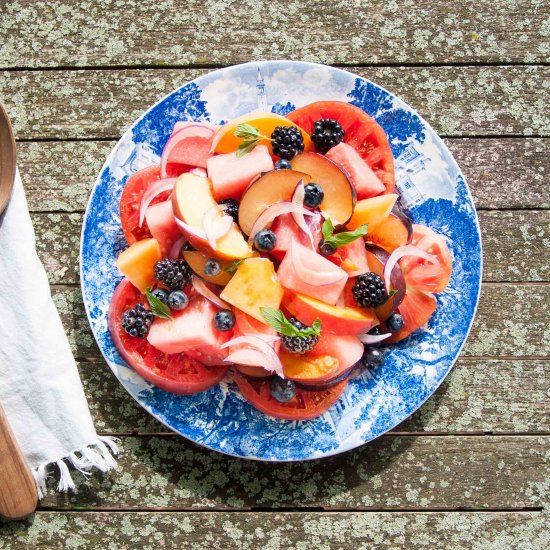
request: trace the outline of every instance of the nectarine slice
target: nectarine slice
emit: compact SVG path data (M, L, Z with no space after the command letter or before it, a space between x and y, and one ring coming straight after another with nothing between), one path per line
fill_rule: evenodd
M139 291L144 293L146 288L153 286L155 282L154 269L155 264L162 258L160 247L156 239L150 238L137 241L119 255L116 263L118 268Z
M400 218L394 214L390 214L388 217L374 224L369 225L365 240L380 246L390 253L400 246L404 246L410 242L411 235L405 222ZM382 195L385 197L390 195Z
M236 151L243 138L238 138L234 133L237 127L241 124L248 124L254 127L262 134L269 138L274 130L278 126L294 126L300 129L304 142L304 150L307 151L313 150L313 145L307 133L285 117L277 114L265 112L253 112L236 118L229 121L218 130L215 135L212 143L211 152L222 153L230 153ZM265 139L259 142L267 145L272 155L271 140Z
M291 161L292 169L311 175L311 181L320 185L324 192L324 198L319 208L332 220L334 225L344 225L349 220L353 213L356 200L356 193L346 174L332 161L320 154L312 152L305 152L294 157Z
M281 352L279 356L282 363L285 377L294 381L319 382L332 378L339 370L339 360L329 355L319 355L315 356L305 355L301 355L285 352Z

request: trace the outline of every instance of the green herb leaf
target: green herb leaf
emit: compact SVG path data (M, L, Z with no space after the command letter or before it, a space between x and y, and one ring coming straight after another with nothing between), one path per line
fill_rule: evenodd
M388 296L381 305L383 305L388 302L388 300L396 294L397 294L397 290L393 289L391 289L388 294Z
M237 150L236 154L237 158L239 158L251 152L259 142L261 140L257 139L252 139L254 140L249 140L241 142L238 147Z
M334 234L334 227L330 218L327 218L322 225L322 230L324 242L331 245L335 248L338 248L346 245L367 234L367 225L361 225L353 231Z
M273 327L276 331L284 336L297 337L318 336L321 331L321 322L318 318L313 322L312 326L304 329L299 329L292 324L285 316L282 311L268 307L261 307L260 311L267 323Z
M226 267L225 266L224 271L232 275L234 275L236 272L239 266L243 263L244 259L239 259L234 261Z
M262 135L258 129L249 124L241 124L237 126L234 132L235 136L246 140L250 140L259 139Z
M160 318L172 319L169 307L165 304L158 298L151 293L151 288L147 287L145 293L150 306L150 310L153 315Z

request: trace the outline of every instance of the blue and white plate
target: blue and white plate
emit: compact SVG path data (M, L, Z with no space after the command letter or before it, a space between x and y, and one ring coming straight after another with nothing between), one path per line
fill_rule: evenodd
M441 383L457 358L470 330L478 302L482 270L481 240L474 204L465 180L451 153L429 125L410 107L386 90L349 72L317 64L288 61L269 61L239 65L215 71L178 88L151 108L130 127L111 152L93 188L85 216L81 244L81 282L85 306L97 343L113 372L129 393L150 413L168 427L195 442L214 450L244 458L275 461L295 461L329 456L355 448L383 434L401 422L422 405ZM339 401L320 418L309 421L280 421L264 415L245 402L230 377L208 391L194 396L175 396L152 386L124 363L114 346L107 329L107 316L110 299L121 276L115 265L116 256L126 247L120 224L118 205L122 190L129 176L136 171L156 163L175 123L180 120L199 120L220 123L254 110L271 111L281 115L315 100L344 100L360 107L380 123L388 135L396 161L397 185L414 221L428 225L446 238L453 257L453 274L448 290L437 296L438 308L428 325L403 342L388 348L385 365L373 371L365 370L351 381Z

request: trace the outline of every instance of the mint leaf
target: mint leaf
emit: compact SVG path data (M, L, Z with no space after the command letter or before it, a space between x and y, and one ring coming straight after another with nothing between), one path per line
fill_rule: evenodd
M330 218L327 218L323 223L322 228L323 238L324 242L331 245L335 248L339 248L348 244L367 234L367 225L361 225L353 231L334 234L334 227Z
M243 142L239 144L238 149L237 147L236 157L239 158L247 154L252 151L259 142L259 138L256 139L244 141Z
M262 136L258 129L249 124L241 124L237 126L234 132L234 136L247 140L252 140L260 138Z
M297 337L318 336L321 331L321 322L318 318L313 322L312 326L304 329L299 329L292 324L285 316L282 311L269 307L261 307L260 311L267 323L271 326L279 333L284 336Z
M151 293L151 289L148 287L145 292L147 299L149 303L151 313L155 316L161 318L172 319L169 307L165 304L158 298Z
M232 275L234 275L236 272L239 266L243 263L244 259L240 259L234 261L230 264L224 268L224 271Z

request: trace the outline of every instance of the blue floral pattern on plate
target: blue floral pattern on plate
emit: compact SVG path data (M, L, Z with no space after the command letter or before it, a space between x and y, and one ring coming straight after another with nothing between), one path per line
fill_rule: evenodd
M447 148L429 125L411 108L383 88L348 72L317 64L289 61L268 61L234 66L207 74L171 93L147 111L122 137L109 156L93 188L85 215L81 243L81 284L86 311L99 348L119 381L144 408L168 427L195 442L214 450L243 458L276 461L294 461L330 456L359 446L387 432L419 408L441 383L457 358L470 330L479 298L482 269L480 230L471 195L459 168ZM292 422L273 419L256 410L243 400L230 375L219 385L199 395L176 396L151 386L124 363L114 346L107 329L107 316L110 299L121 277L115 265L116 257L126 245L120 226L118 207L119 197L130 174L157 162L175 122L182 120L206 120L219 123L254 110L268 110L282 114L313 101L328 99L347 101L360 107L378 121L388 134L396 161L397 186L415 222L427 224L447 239L453 258L453 274L448 290L437 296L438 308L428 325L404 341L388 348L384 366L372 371L364 370L352 379L339 401L321 417L310 421Z

